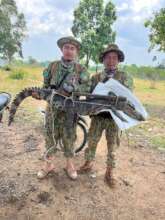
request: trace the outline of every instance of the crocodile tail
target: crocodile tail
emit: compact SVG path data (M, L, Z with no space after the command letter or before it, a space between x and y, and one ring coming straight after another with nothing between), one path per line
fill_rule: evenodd
M15 114L16 114L17 109L24 99L31 96L34 98L41 100L43 100L48 101L48 97L51 95L51 91L50 89L46 89L35 87L31 87L33 88L26 88L19 93L17 94L15 98L11 104L10 110L9 113L9 118L8 125L9 125L13 122ZM34 93L38 96L36 97L32 96L33 94Z

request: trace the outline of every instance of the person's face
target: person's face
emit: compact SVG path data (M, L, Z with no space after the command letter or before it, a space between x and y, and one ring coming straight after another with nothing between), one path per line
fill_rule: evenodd
M62 48L62 52L64 60L67 60L72 61L76 59L78 54L78 50L76 46L68 43L69 44L64 44Z
M115 70L116 69L119 62L118 55L116 52L111 52L107 53L104 57L103 62L106 69L111 70Z

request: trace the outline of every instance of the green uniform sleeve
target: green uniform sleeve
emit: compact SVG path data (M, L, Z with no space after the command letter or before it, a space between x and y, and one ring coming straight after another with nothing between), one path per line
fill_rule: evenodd
M88 75L90 75L86 68L83 67L80 73L80 84L78 88L79 93L80 92L84 92L89 93L90 91L90 87L91 83L90 80L90 76Z
M51 64L49 64L49 65L45 70L44 68L43 75L43 88L48 88L50 86L51 74Z

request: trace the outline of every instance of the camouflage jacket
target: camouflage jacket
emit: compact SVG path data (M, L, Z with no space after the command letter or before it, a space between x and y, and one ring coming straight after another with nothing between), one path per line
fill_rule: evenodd
M131 76L124 72L117 70L112 78L116 79L117 80L122 84L131 90L133 90L133 80ZM106 79L107 75L105 71L102 72L92 76L91 81L90 93L91 92L92 92L98 83L104 81Z
M44 82L43 88L48 88L52 86L56 88L57 89L59 89L62 83L67 82L67 80L69 75L77 75L79 79L79 84L77 90L79 92L89 92L90 88L89 74L88 73L86 69L81 65L77 63L73 63L70 65L65 65L60 59L59 61L55 61L51 63L50 64L43 72Z

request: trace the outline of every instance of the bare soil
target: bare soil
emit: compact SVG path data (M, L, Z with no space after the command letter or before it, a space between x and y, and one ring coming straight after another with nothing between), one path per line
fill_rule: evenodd
M104 182L104 177L106 165L106 142L104 136L101 140L98 147L94 173L86 175L79 175L78 181L72 181L68 179L63 169L65 166L65 161L62 152L57 153L55 164L57 169L55 173L47 177L48 178L41 181L36 178L36 172L42 167L43 161L39 159L44 151L44 139L42 127L42 123L21 123L21 118L9 128L6 123L0 124L0 220L74 220L161 220L165 220L165 152L157 150L150 146L149 139L141 131L140 136L136 129L133 133L129 133L129 137L130 141L129 146L125 133L123 136L120 147L116 151L116 160L117 164L114 171L114 175L117 181L116 189L110 189ZM77 168L83 163L83 151L74 157Z

